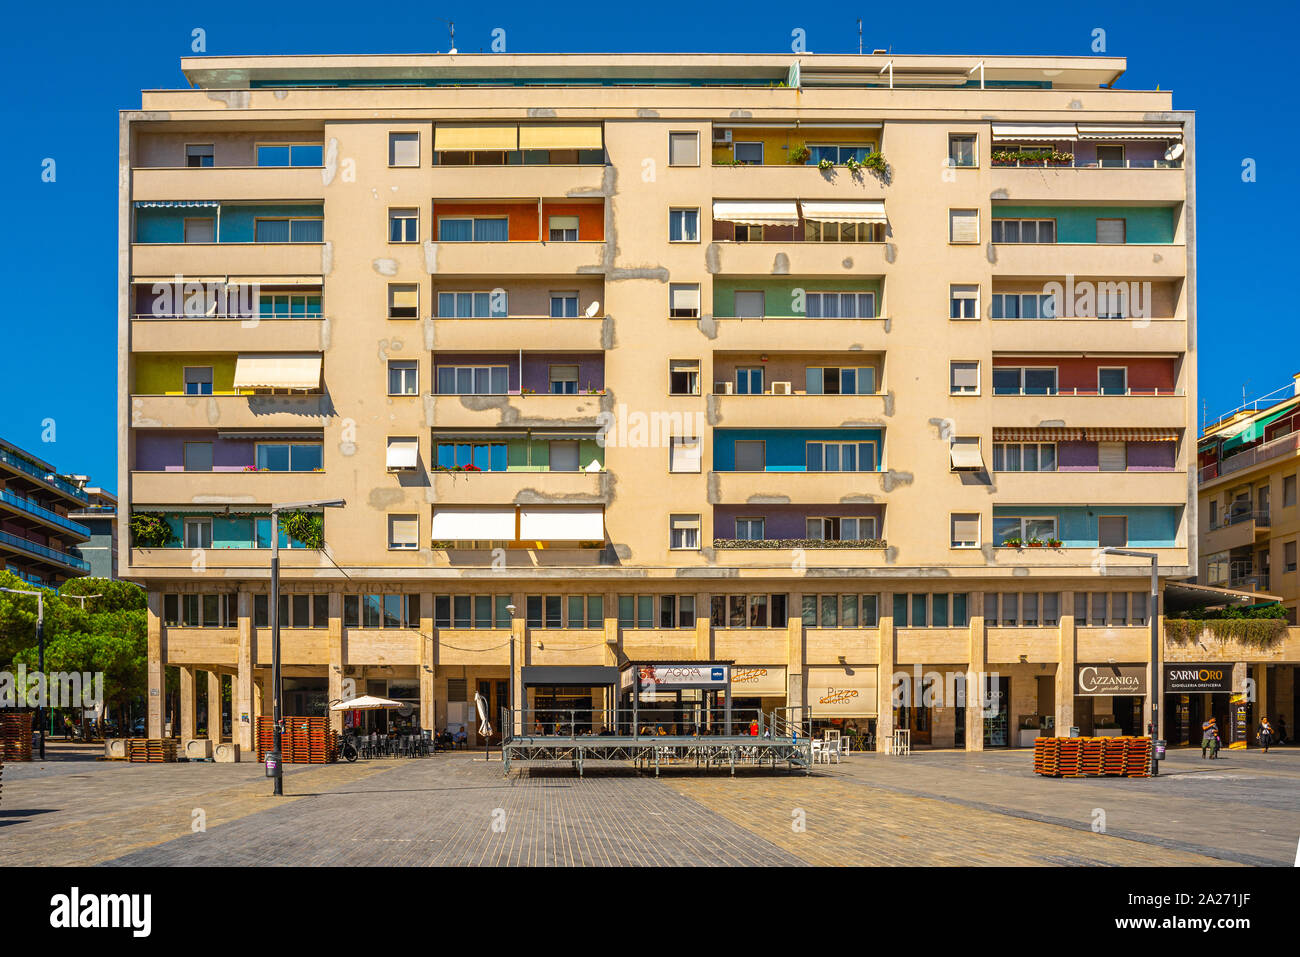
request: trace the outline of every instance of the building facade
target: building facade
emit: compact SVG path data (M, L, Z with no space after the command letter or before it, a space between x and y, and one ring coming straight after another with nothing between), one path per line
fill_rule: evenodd
M69 578L89 575L93 570L80 551L91 539L92 531L79 517L91 500L84 487L85 476L64 475L43 459L0 438L0 567L35 585L54 588Z
M181 64L191 89L145 91L141 110L121 114L120 277L120 566L150 592L150 688L162 689L164 666L181 669L181 737L194 735L198 676L205 673L211 702L232 681L235 740L249 748L255 716L268 713L270 505L343 498L345 507L300 514L280 530L287 713L317 712L351 692L386 694L425 729L467 722L476 691L497 707L604 706L600 689L544 681L545 671L658 659L734 661L738 705L797 708L883 743L899 727L919 746L1015 745L1020 727L1143 729L1146 684L1125 697L1078 691L1082 668L1150 665L1147 562L1103 554L1108 545L1155 552L1162 579L1196 570L1194 121L1167 93L1113 89L1125 61L1110 57L495 55L193 58ZM150 693L150 735L163 730L160 693ZM983 708L958 701L970 673Z
M117 497L101 487L84 486L87 501L82 507L70 513L70 518L86 526L89 532L89 539L77 548L77 552L89 565L89 576L116 580L118 576ZM86 477L80 476L83 481L87 481Z

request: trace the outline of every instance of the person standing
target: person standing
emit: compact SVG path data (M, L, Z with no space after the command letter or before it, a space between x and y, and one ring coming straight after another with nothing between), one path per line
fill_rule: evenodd
M1274 733L1273 729L1266 715L1261 718L1259 727L1257 731L1257 737L1262 749L1262 753L1267 754L1273 739Z
M1217 755L1218 732L1216 720L1212 715L1207 721L1203 722L1202 729L1202 758L1205 759L1207 750L1213 749Z

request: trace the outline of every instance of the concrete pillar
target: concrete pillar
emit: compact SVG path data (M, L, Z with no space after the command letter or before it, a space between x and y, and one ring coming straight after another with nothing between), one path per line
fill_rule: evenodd
M515 721L522 721L525 705L522 681L522 667L531 660L530 638L526 616L522 614L517 614L512 620L511 635L514 645L514 669L511 675L511 708L515 712ZM525 605L518 603L517 608L522 609ZM609 619L606 620L607 636Z
M147 682L148 688L146 737L157 739L163 737L165 690L163 652L162 593L150 591L147 596Z
M788 609L787 638L787 706L796 709L813 705L808 699L805 674L806 666L806 652L804 628L801 614L794 613L795 609L801 608L802 596L797 594L790 596L794 603L793 608ZM808 717L807 712L794 711L792 715L793 720L798 721Z
M214 746L222 742L222 677L219 673L208 671L207 676L207 738Z
M181 666L179 670L179 677L181 708L180 726L178 735L183 745L196 737L196 669L191 666Z
M435 639L433 612L434 606L434 596L432 592L425 592L420 594L420 607L421 611L417 638L419 642L419 653L417 658L419 664L420 704L420 721L422 729L437 732L436 706L434 694L435 658L433 643Z
M1075 599L1072 592L1063 592L1058 631L1058 659L1055 686L1055 736L1068 737L1075 720L1074 701L1077 646L1077 629L1073 612ZM1149 712L1149 700L1146 708Z
M329 660L327 669L328 683L328 697L330 702L328 706L329 728L336 732L341 732L343 725L343 712L333 710L333 703L345 696L343 684L346 659L344 649L344 635L342 623L342 593L332 590L329 595L329 618L327 643Z
M254 687L253 662L253 622L252 615L254 596L250 592L240 591L237 600L238 626L237 669L232 683L232 737L240 747L241 755L254 751L254 727L258 712L253 703Z
M986 621L984 615L984 593L970 592L968 598L969 643L969 661L966 686L965 731L965 751L984 751L984 737L985 675L988 670ZM1018 731L1013 725L1009 730L1009 735L1015 735Z
M1263 717L1268 716L1272 725L1272 718L1268 710L1268 663L1261 662L1254 665L1255 685L1255 702L1249 736L1249 740L1253 743L1257 743L1256 734L1260 722Z
M878 712L876 727L876 750L883 752L887 743L892 741L894 726L893 701L893 675L895 668L896 639L893 613L893 595L887 592L882 595L882 605L879 621L879 645L877 682Z
M709 617L697 614L695 621L695 654L698 661L713 660L713 646L711 621Z

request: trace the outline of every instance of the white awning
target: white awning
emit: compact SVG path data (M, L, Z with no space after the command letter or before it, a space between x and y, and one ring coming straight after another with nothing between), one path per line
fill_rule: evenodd
M992 128L993 141L1022 141L1037 142L1067 140L1077 139L1078 131L1075 124L1017 123L993 123Z
M603 509L599 507L573 508L559 508L525 507L520 509L520 539L530 541L603 541L605 537L603 519Z
M454 509L434 508L431 529L431 538L435 541L453 540L508 541L515 540L516 509L512 507L505 508Z
M804 220L825 223L887 223L883 201L866 201L864 202L801 202Z
M715 201L713 205L713 219L744 225L797 225L799 218L796 202L727 202Z
M182 200L174 200L172 201L135 201L134 206L138 208L216 208L220 206L220 202L214 201Z
M1182 127L1177 125L1138 125L1118 124L1082 125L1078 126L1079 138L1087 140L1133 139L1168 140L1182 140Z
M390 439L387 446L386 465L387 469L413 469L417 467L418 459L418 440L414 438L404 438L400 439Z
M309 390L318 388L320 384L322 357L317 354L258 354L260 355L238 355L233 385L234 389L255 388L277 388Z
M950 447L950 459L952 468L956 470L983 470L984 466L978 441L967 442L955 441Z

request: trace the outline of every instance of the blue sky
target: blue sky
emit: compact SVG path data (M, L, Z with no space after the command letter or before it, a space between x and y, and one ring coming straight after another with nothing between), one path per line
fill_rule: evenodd
M0 150L8 228L1 239L9 297L7 348L0 350L0 435L108 488L116 488L116 190L117 110L140 107L140 89L183 87L179 58L190 53L191 29L203 28L209 54L429 52L448 48L445 18L454 19L461 52L488 51L493 28L504 28L509 52L789 52L791 30L802 28L811 52L856 52L858 16L864 18L864 46L906 53L1089 55L1095 28L1106 30L1106 54L1129 58L1120 88L1174 90L1174 107L1198 112L1198 192L1200 395L1211 417L1255 396L1287 384L1300 367L1294 317L1267 304L1270 281L1293 281L1294 260L1282 231L1295 201L1297 141L1293 35L1300 17L1284 3L1214 4L1050 3L808 4L631 2L615 3L367 4L355 2L227 2L204 7L140 0L126 4L20 4L8 14L0 46L11 88L2 108L9 139ZM47 156L57 162L55 183L41 182L42 163ZM1242 182L1243 159L1256 161L1257 181ZM41 441L48 419L54 422L54 443Z

